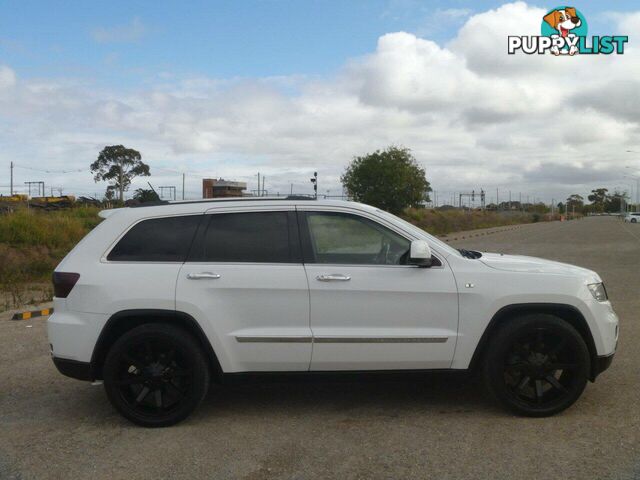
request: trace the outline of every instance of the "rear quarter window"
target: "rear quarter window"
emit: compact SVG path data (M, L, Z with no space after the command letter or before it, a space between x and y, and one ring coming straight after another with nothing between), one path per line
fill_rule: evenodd
M184 262L186 258L202 215L166 217L144 220L134 225L118 242L108 255L106 260L113 261L142 262Z

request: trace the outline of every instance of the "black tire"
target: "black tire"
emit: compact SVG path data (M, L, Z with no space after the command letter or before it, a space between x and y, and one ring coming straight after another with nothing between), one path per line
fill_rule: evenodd
M633 218L629 221L632 223L637 223L637 219Z
M560 412L571 406L582 394L590 375L590 355L585 341L575 328L560 318L544 314L533 314L520 317L507 321L491 338L484 359L484 381L489 390L500 403L517 414L534 417L550 416Z
M209 367L205 356L197 342L191 335L182 329L170 325L157 323L141 325L127 332L115 342L108 352L103 369L104 386L108 397L113 406L125 417L136 424L147 427L166 427L177 423L184 419L196 409L207 393L209 386Z

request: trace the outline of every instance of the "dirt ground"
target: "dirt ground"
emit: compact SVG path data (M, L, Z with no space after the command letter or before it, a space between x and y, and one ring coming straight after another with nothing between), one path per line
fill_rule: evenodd
M0 478L49 479L235 478L248 479L405 479L409 478L572 479L640 479L640 360L638 312L640 308L640 224L629 225L613 218L599 217L577 221L535 224L474 236L456 234L450 244L478 250L534 255L581 265L598 271L605 281L613 304L621 319L621 334L618 352L611 368L587 388L582 398L568 411L549 419L518 418L493 405L478 385L464 376L447 374L368 381L335 381L238 385L214 388L197 413L180 425L168 429L150 430L133 426L119 416L108 403L102 388L58 375L49 357L44 320L10 321L7 314L0 316Z

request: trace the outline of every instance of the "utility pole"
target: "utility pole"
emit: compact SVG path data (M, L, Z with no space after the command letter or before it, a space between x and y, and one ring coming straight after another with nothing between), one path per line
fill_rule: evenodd
M185 200L185 174L183 171L182 178L182 200Z
M496 207L498 211L499 209L499 190L500 189L496 188Z
M522 213L524 211L522 201L522 194L523 193L519 192L519 199L520 209Z
M262 194L265 195L265 182L266 176L263 176L262 181Z
M13 174L14 166L13 161L11 161L10 166L10 196L13 196Z
M260 187L261 186L260 179L260 172L258 172L258 185L257 196L259 197L261 196Z

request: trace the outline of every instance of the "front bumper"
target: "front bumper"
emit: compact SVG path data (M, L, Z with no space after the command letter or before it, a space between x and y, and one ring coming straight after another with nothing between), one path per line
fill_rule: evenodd
M60 358L52 357L54 364L60 373L64 375L75 379L87 381L94 381L91 365L90 363L67 359Z
M597 378L597 376L606 370L611 366L615 353L615 352L609 355L601 356L596 357L596 360L592 370L592 382Z

